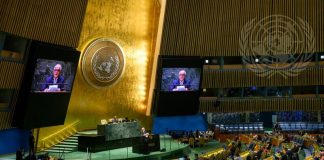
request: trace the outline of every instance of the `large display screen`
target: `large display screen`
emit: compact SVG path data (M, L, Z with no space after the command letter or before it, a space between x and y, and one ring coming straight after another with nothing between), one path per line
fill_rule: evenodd
M41 92L45 93L50 92L71 92L71 90L75 73L75 67L74 63L70 62L61 61L45 59L37 59L36 62L36 67L34 72L32 85L31 90L33 92Z
M169 92L176 91L198 91L199 89L200 80L201 70L200 68L162 68L161 88L161 91Z
M18 98L14 113L14 117L12 122L12 126L27 129L39 128L64 124L71 95L75 75L77 68L80 55L80 52L72 48L34 41L30 41L29 46L26 52L26 65Z
M198 110L200 93L202 72L202 58L193 56L188 57L178 56L159 56L157 75L155 92L153 99L153 114L160 116L188 115L197 114Z

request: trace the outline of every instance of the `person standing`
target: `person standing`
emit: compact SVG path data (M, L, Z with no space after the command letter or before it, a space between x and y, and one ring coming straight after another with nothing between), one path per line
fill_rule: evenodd
M31 156L34 152L35 144L35 139L32 132L30 132L29 141L29 154L30 158Z
M16 151L16 160L23 160L23 151L22 146L20 149Z

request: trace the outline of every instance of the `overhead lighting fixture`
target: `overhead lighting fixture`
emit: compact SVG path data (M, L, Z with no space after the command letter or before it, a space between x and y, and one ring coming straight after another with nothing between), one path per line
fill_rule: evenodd
M209 62L208 58L207 60L206 58L205 63L208 64Z
M259 59L257 58L256 57L255 62L259 62Z
M324 59L324 55L321 55L320 58L321 59L323 60Z

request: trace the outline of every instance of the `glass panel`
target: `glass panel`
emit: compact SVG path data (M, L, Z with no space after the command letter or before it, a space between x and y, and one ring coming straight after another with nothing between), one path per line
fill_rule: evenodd
M251 86L253 87L248 87L244 88L244 97L265 97L266 95L266 89L265 87L261 87Z
M25 51L27 47L28 41L28 40L23 38L12 35L7 34L3 33L0 33L0 59L6 60L19 61L23 61L25 56Z
M312 97L316 95L316 87L314 86L296 86L292 87L293 98L294 97Z
M269 87L267 90L267 95L270 97L289 97L290 93L291 93L290 91L290 87Z
M203 89L201 95L203 97L218 97L218 89L213 88L209 88L207 89Z
M224 57L224 64L223 69L242 69L243 67L242 63L242 59L241 56L233 56L231 57Z
M319 88L318 92L319 90L319 95L320 97L324 97L324 85L321 85L317 87Z
M0 89L0 110L5 110L9 109L11 100L14 92L14 89Z
M242 95L242 88L224 88L223 91L223 97L241 97Z

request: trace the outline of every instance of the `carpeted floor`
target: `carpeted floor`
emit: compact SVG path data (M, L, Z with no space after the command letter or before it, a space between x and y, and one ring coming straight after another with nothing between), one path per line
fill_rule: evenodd
M160 159L159 156L171 153L171 154L175 154L179 155L179 154L183 153L181 150L185 148L189 148L187 144L181 144L177 142L179 141L173 140L168 136L162 136L160 137L161 143L160 141L161 149L165 148L167 150L164 152L153 152L148 155L144 155L133 153L132 154L132 149L131 147L112 150L93 153L90 155L86 153L87 152L76 152L68 153L64 154L61 158L65 159L66 160L83 160L90 159L90 156L92 160L98 160L121 159L132 159L136 158L141 159ZM195 153L202 154L211 151L220 147L222 147L222 143L213 140L213 141L208 142L204 147L199 147L191 148L188 155L190 159L194 159L194 155ZM11 160L15 159L15 155L8 155L4 156L0 156L0 160ZM50 153L51 156L56 157L61 157L58 154ZM178 151L182 152L176 152Z

